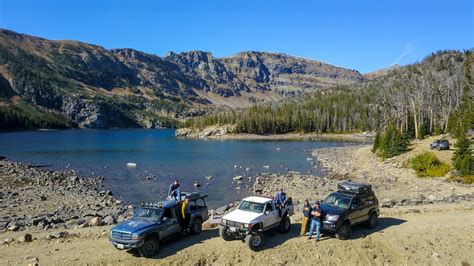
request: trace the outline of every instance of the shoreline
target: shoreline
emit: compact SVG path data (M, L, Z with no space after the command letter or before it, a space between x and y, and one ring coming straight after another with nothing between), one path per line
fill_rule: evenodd
M202 139L225 140L288 140L311 141L344 141L365 142L369 142L373 141L373 137L362 133L352 133L342 134L336 133L332 134L306 133L296 133L274 134L263 135L242 133L227 133L222 135L212 135L203 137L198 134L193 134L185 136L176 136L176 138Z

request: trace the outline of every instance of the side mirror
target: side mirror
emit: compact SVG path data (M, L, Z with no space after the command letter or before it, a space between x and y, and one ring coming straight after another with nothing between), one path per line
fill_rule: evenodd
M267 212L266 210L264 214L267 215L271 212L267 210Z

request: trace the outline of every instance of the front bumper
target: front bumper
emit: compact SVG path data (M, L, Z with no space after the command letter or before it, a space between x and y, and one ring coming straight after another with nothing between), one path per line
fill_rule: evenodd
M134 249L139 248L144 244L144 240L126 240L110 238L109 236L109 239L114 246L119 249Z
M245 237L251 230L249 228L236 226L231 225L227 225L221 224L220 226L224 228L227 232L227 233L237 239Z
M340 225L340 223L338 221L334 222L327 221L323 221L321 226L321 230L333 232L336 232L338 229Z

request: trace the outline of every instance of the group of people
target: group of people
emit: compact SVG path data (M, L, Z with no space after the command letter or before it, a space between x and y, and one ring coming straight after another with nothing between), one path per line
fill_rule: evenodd
M306 233L308 228L308 225L310 225L308 240L310 240L311 239L315 229L316 231L316 241L319 241L321 224L320 217L321 219L321 211L320 204L317 200L312 208L308 200L304 200L304 205L302 209L303 215L303 219L301 225L301 230L300 235L304 237Z

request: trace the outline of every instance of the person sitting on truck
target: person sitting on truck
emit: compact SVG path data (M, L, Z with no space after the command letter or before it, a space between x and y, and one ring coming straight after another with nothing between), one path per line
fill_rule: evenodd
M180 199L180 185L178 179L176 179L169 187L168 194L168 198L175 199L177 201L181 200Z
M183 202L182 201L181 210L181 218L182 223L181 226L184 232L187 232L189 228L190 218L190 211L189 198L187 197L186 196Z
M308 228L308 224L311 217L311 213L312 209L311 205L310 205L308 200L307 199L304 201L304 205L302 209L303 214L303 218L302 218L300 235L303 236L306 234Z
M311 224L308 240L310 240L313 234L314 230L315 228L316 230L316 241L319 241L320 231L321 224L320 220L321 214L320 203L318 202L316 202L311 212Z
M282 210L285 206L287 202L286 193L285 193L283 188L282 187L278 193L277 192L276 199L276 205L278 209L279 216L282 217Z

